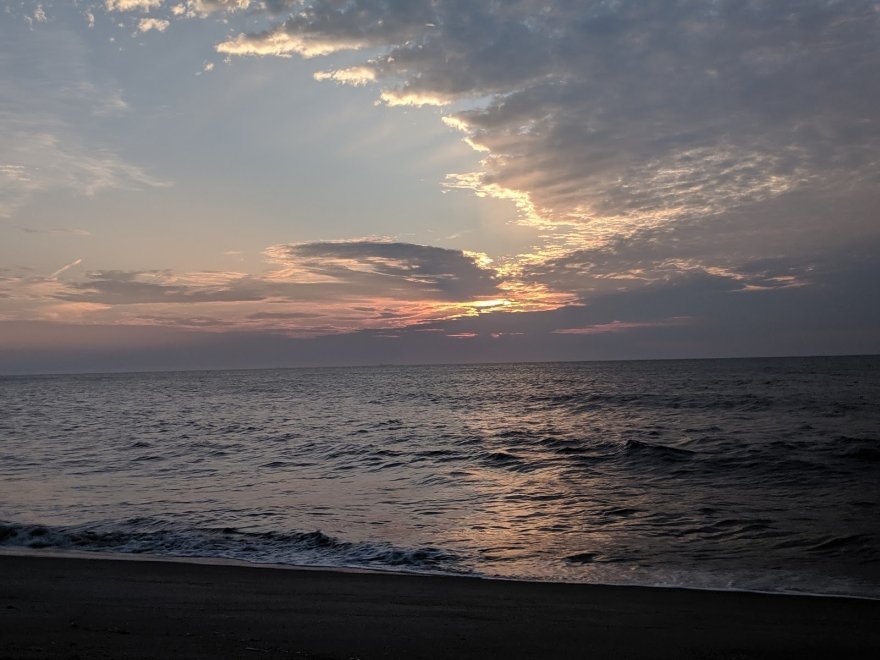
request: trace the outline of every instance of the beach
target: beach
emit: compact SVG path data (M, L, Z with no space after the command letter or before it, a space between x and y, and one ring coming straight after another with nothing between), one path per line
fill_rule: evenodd
M508 581L458 577L320 570L304 570L227 564L52 556L0 555L0 658L430 658L768 658L877 657L880 652L880 600L670 589Z

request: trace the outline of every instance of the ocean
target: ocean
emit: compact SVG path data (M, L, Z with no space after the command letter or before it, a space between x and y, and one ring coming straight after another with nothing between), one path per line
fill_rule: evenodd
M880 356L846 357L422 366L0 377L0 549L34 548L245 560L250 562L454 574L511 579L829 594L880 598Z

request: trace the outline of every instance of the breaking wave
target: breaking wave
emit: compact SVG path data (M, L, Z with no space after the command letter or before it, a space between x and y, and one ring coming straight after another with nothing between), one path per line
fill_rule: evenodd
M269 563L308 566L393 568L399 570L458 572L460 558L457 554L432 547L400 548L384 542L347 542L318 531L278 533L274 532L255 533L240 531L233 528L213 529L179 529L151 520L127 520L127 529L102 525L65 527L0 523L0 548L55 549L156 555L161 556L235 559L258 563Z

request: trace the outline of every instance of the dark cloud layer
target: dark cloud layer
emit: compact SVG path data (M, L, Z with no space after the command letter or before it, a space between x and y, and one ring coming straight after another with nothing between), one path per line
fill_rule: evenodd
M340 242L320 242L275 247L272 251L273 257L289 260L315 275L323 275L350 281L379 279L394 282L404 282L434 296L451 300L464 300L498 293L498 278L493 270L480 265L475 257L456 250L397 242L357 241Z
M476 258L460 251L412 244L371 241L323 242L273 246L265 252L281 268L261 276L201 272L183 279L167 271L136 271L102 270L89 272L84 280L70 282L55 297L64 301L119 305L161 303L255 302L272 299L296 302L307 301L319 302L337 299L368 299L388 297L400 300L418 300L465 301L498 293L495 270L480 265ZM273 314L267 313L260 317L249 317L268 319Z
M0 369L3 373L161 369L235 368L366 364L705 357L709 356L742 357L761 355L860 354L880 353L880 307L873 303L880 274L880 252L866 249L863 253L817 265L811 274L812 286L747 290L738 278L697 272L629 291L608 292L593 299L589 305L573 305L541 313L494 313L386 330L373 330L297 339L278 332L207 332L169 327L74 325L40 322L0 322ZM755 263L756 272L788 272L786 264Z

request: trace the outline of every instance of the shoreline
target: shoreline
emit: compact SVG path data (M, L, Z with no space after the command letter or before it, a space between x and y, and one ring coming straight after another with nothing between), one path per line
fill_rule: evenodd
M259 562L227 557L168 555L145 553L80 550L69 548L32 548L17 546L0 546L0 556L73 559L192 564L212 566L227 566L294 571L309 571L383 575L390 576L445 577L506 582L521 584L562 584L603 587L693 591L698 592L748 594L780 596L861 600L880 603L880 596L786 590L767 590L730 587L723 588L685 585L613 582L584 582L535 578L499 576L465 572L459 573L375 566L349 566L326 564L290 564L270 562Z
M245 657L352 658L605 657L734 658L877 657L880 652L880 601L867 599L728 591L516 581L467 577L347 570L252 564L179 561L141 557L82 557L0 553L0 658L96 657L173 658Z

